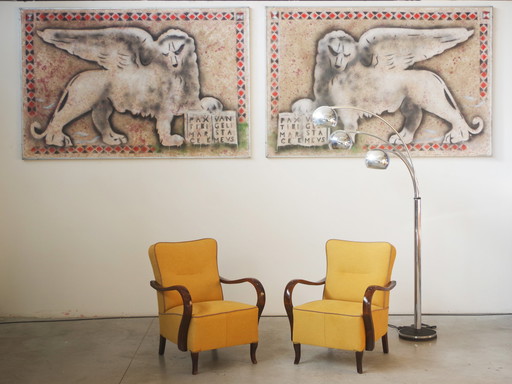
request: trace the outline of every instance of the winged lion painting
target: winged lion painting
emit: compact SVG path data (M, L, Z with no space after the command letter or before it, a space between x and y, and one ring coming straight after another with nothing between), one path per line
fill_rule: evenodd
M467 123L450 90L440 75L429 70L413 68L415 64L441 54L445 51L465 42L473 35L473 30L465 28L439 28L423 29L390 27L368 29L357 41L344 30L334 30L324 35L318 42L314 75L314 99L300 99L293 103L291 111L299 113L310 113L320 105L353 106L378 114L400 111L404 118L403 126L399 132L406 144L413 143L416 130L421 126L424 110L449 123L451 128L444 136L443 143L459 143L468 141L472 135L476 135L483 131L484 125L483 119L478 116L472 117L471 125ZM357 130L359 119L366 117L363 112L339 109L339 117L346 130ZM396 134L389 137L390 144L402 143Z
M131 27L111 27L88 29L57 29L49 28L37 31L37 35L45 42L87 61L97 63L101 68L79 72L67 84L46 129L42 129L40 122L32 122L30 129L33 138L44 139L47 145L62 147L73 146L71 138L62 131L70 122L90 112L94 126L99 132L104 143L111 145L128 143L128 138L123 134L115 131L109 119L114 111L122 113L127 112L156 120L156 129L160 143L164 146L181 146L185 139L180 135L172 133L173 121L176 116L182 115L189 110L204 110L212 113L223 109L223 105L218 99L211 97L200 97L199 71L194 39L180 29L168 29L155 40L150 34L141 28Z

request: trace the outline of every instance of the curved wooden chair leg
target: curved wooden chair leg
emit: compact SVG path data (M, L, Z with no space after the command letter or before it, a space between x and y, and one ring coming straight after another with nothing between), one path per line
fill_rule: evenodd
M363 373L362 364L363 355L363 351L359 352L356 352L356 359L357 371L360 375L361 374Z
M389 352L388 337L387 332L386 334L382 336L382 341L383 351L384 353L388 353Z
M165 336L164 338L161 334L160 336L159 349L159 355L163 355L165 351L166 341Z
M258 345L257 341L256 343L251 343L250 346L250 352L251 360L253 364L257 364L256 354L256 350L258 346Z
M295 357L294 364L299 364L301 357L301 344L297 343L295 343L293 344L295 352Z
M197 352L191 352L192 364L192 374L195 375L198 373L198 359L199 353Z

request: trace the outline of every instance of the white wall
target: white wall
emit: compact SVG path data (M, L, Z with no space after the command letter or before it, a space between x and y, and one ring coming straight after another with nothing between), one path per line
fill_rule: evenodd
M156 298L148 283L152 276L146 248L154 242L214 237L220 242L220 273L229 278L252 276L259 278L268 292L266 314L284 314L282 295L286 282L293 278L320 279L325 273L324 242L330 238L391 241L399 250L393 277L399 282L392 296L392 313L412 313L413 307L413 208L411 183L404 167L396 161L386 173L366 170L361 159L269 159L265 157L266 106L265 7L279 2L196 2L193 6L251 7L251 97L252 159L244 159L28 161L21 160L20 26L18 7L132 7L187 7L188 1L150 3L96 2L0 3L0 177L0 316L64 317L156 314ZM511 115L512 57L512 1L439 2L367 2L363 5L450 6L494 6L493 156L488 158L421 158L415 159L423 200L423 313L511 313L512 303L508 294L512 289L512 171L512 119ZM252 290L246 286L240 291L226 290L228 298L254 301ZM296 293L304 300L318 297L319 290L300 288ZM314 2L281 2L281 6L310 5ZM353 4L326 2L330 6Z

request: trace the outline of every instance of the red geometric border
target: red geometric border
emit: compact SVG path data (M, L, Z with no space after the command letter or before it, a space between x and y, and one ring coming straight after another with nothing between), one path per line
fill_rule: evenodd
M148 145L130 146L126 145L122 146L111 146L89 145L78 145L80 146L66 147L56 147L52 146L48 147L33 147L30 151L34 154L44 155L65 154L130 154L147 154L156 152L156 147Z
M270 94L271 112L273 116L277 116L279 112L279 40L279 21L273 21L279 18L279 12L271 12L270 35L270 40L268 43L270 46L270 90Z
M459 151L464 151L468 149L467 145L463 143L459 144L444 144L435 143L431 144L416 144L412 145L408 144L407 148L410 152L427 151L440 151L444 150ZM363 146L363 150L383 149L381 150L396 150L401 151L405 147L402 145L393 145L389 144L387 145L367 145Z
M236 49L237 97L238 119L239 123L247 122L248 105L247 80L246 45L247 23L244 12L222 11L151 12L143 11L75 11L45 11L35 10L25 14L23 32L25 55L25 86L26 106L29 116L34 116L36 112L36 96L34 66L35 56L33 44L35 30L34 21L61 21L65 22L82 21L90 21L107 22L152 21L157 22L178 20L183 21L236 20ZM60 148L33 147L30 152L37 154L70 153L74 154L99 153L154 153L155 148L148 146L77 146Z
M245 13L237 13L236 16L236 55L237 77L238 114L238 121L242 123L247 121L247 78L246 80L247 67L245 51L246 34Z
M27 13L23 32L24 36L25 64L25 89L26 105L29 116L34 116L36 112L35 94L35 90L34 59L35 61L33 44L34 36L34 30L33 15Z
M489 12L483 11L482 19L479 30L480 38L480 50L481 48L480 57L480 95L481 99L487 99L488 93L489 77L488 79L489 61L489 23L491 16Z
M270 47L270 108L272 117L277 117L279 111L279 20L386 20L421 21L430 20L434 21L476 20L480 21L479 33L480 43L480 100L488 100L489 74L489 40L491 13L487 11L477 12L472 11L466 12L450 12L436 11L430 12L414 11L323 11L270 11L270 30L268 43ZM456 150L464 151L468 149L465 144L435 144L408 145L409 151ZM401 146L390 146L386 149L400 149ZM370 146L368 148L383 148L386 146Z
M121 22L134 21L172 21L176 20L189 21L202 20L200 21L217 20L234 20L235 16L234 12L195 11L177 12L159 12L137 11L128 12L126 11L109 11L111 12L99 11L96 12L92 11L81 11L77 12L69 11L34 11L35 19L42 21L88 21L93 20L100 21L117 21Z
M317 19L332 20L355 20L359 19L374 20L405 20L403 21L417 20L474 20L478 19L478 12L445 12L435 11L431 12L417 11L293 11L289 12L281 12L280 19L285 20L313 20Z

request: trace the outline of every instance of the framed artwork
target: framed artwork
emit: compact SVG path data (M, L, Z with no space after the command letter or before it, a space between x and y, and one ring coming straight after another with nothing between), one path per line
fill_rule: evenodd
M249 24L248 9L244 8L222 9L155 10L85 10L21 9L23 86L23 159L154 158L227 158L250 157L249 106L249 51L248 42Z
M466 8L302 8L268 7L267 12L268 97L267 157L357 157L370 148L399 149L406 145L413 156L488 156L492 155L491 132L492 7ZM337 129L365 131L378 138L361 134L354 135L355 145L349 150L331 150L328 144L330 132ZM331 106L354 107L359 109L337 108L338 124L335 128L319 128L312 125L312 111L323 105ZM378 119L376 115L388 121L400 136Z

